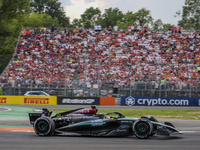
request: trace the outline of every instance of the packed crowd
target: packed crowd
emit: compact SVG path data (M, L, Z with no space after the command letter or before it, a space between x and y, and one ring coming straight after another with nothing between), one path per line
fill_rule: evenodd
M130 30L126 31L115 31L74 30L65 29L61 31L57 30L53 31L43 28L45 29L23 29L13 61L10 63L8 68L0 78L0 83L4 85L19 85L25 87L46 87L63 88L65 85L65 80L68 87L71 88L75 83L78 86L83 86L85 82L88 87L92 87L96 84L98 84L98 76L100 72L100 82L101 86L134 87L136 82L147 82L156 87L161 80L165 80L165 83L170 83L168 88L175 89L181 89L191 87L195 90L200 84L199 75L196 68L200 66L200 33L177 33L169 31L163 32L156 32L148 31L144 32L139 30L135 31Z

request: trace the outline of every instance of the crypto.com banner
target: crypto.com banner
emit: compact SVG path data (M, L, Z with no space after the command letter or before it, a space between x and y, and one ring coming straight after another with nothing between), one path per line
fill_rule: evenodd
M130 97L124 96L122 96L121 99L121 105L126 106L200 106L200 98L188 98L172 97L136 97L128 96Z

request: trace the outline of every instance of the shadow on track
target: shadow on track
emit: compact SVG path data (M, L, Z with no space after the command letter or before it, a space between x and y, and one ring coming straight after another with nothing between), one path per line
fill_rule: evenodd
M176 140L183 139L183 137L179 136L156 136L158 135L148 137L147 139L138 139L137 137L133 136L110 136L108 137L104 136L106 137L100 136L96 136L80 135L53 135L53 137L64 137L62 138L69 137L73 137L86 138L90 138L95 139L93 138L100 139L106 139L104 138L109 139L118 139L122 138L125 139L129 139L144 140Z

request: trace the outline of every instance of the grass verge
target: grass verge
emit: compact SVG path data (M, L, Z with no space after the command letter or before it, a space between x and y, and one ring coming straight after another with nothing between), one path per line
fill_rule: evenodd
M174 119L191 120L200 120L200 109L194 110L190 109L184 110L177 110L161 109L157 110L153 109L154 110L140 109L136 109L138 110L132 109L134 110L128 109L129 110L123 109L99 109L98 112L99 113L115 112L116 111L121 113L127 117L140 118L138 117L144 116L151 115L155 117L155 118L166 119ZM73 109L49 109L52 111L55 113L57 113L71 110Z

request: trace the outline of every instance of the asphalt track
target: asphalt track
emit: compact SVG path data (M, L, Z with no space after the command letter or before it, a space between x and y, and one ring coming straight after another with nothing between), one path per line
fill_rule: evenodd
M0 149L3 150L34 150L38 149L47 150L57 149L62 150L100 150L121 150L144 149L149 149L153 150L157 149L160 150L164 149L179 150L187 150L185 149L195 150L193 149L199 150L200 146L200 138L199 140L200 134L198 133L188 133L171 137L163 137L155 136L148 139L143 140L132 137L106 137L108 138L102 137L80 137L62 136L40 137L31 132L10 132L0 131L0 142L1 140Z
M17 128L20 127L28 130L22 131L18 130L6 131L0 131L0 150L31 150L40 149L47 150L56 149L79 150L88 150L93 149L98 150L102 150L106 149L111 150L148 149L181 149L179 150L188 149L192 149L200 150L200 121L182 120L166 120L173 123L180 131L183 131L183 134L175 135L169 137L163 136L154 136L147 139L138 139L135 137L90 137L68 136L61 136L41 137L37 136L33 131L28 131L31 126L28 119L27 113L32 111L33 108L67 108L88 107L86 106L58 106L60 105L52 106L33 106L29 105L24 106L16 105L19 107L15 107L14 105L0 105L0 128L9 127L13 127ZM97 107L101 109L105 108L116 109L134 109L128 107L118 106L114 107L106 106ZM167 109L170 107L148 107L146 108L142 107L133 108L135 109ZM183 109L200 109L197 107L192 108L190 107L180 107ZM157 119L161 122L166 121L165 119ZM178 109L173 107L169 109Z

